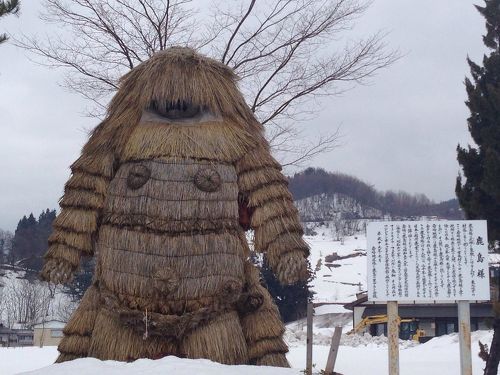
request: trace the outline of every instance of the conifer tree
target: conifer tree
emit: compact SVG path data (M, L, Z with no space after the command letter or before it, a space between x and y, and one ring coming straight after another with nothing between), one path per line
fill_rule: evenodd
M309 288L309 281L301 282L291 285L281 285L270 268L265 255L264 255L261 267L261 273L267 288L279 310L282 320L286 323L300 319L305 317L307 313L307 305L312 299L313 293Z
M466 78L465 83L468 99L466 103L471 115L467 120L470 133L477 147L462 148L459 144L457 149L459 162L462 167L465 182L458 176L456 186L456 193L460 203L468 219L486 219L488 223L488 234L491 247L498 251L500 238L500 0L485 0L485 6L475 6L486 21L486 33L483 37L483 42L490 50L489 54L483 57L483 65L481 66L468 59L472 80ZM486 364L484 375L496 375L500 358L500 317L497 313L494 322L494 334Z
M18 14L20 9L20 1L18 0L3 0L5 1L0 1L0 18L7 15L12 14ZM8 38L6 34L0 34L0 44L1 44L7 40Z

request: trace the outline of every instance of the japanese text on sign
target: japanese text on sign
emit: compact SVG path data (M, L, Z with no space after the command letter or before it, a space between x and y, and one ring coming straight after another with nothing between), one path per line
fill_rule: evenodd
M367 230L368 280L368 300L373 301L443 301L466 300L490 300L488 263L487 232L486 221L472 220L470 221L423 221L377 222L369 223Z

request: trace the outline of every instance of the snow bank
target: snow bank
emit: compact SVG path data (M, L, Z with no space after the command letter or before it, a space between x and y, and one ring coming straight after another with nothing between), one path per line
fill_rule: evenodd
M73 375L116 374L144 374L149 375L164 374L189 375L193 374L218 375L300 375L305 367L306 344L298 340L296 345L291 347L288 357L293 369L284 369L264 367L240 366L226 366L206 360L191 360L168 357L158 360L140 360L130 363L110 361L101 361L91 358L77 360L67 363L51 365L57 356L56 347L34 348L0 348L0 375L10 375L19 373L37 374L64 375L68 373ZM455 375L460 373L458 335L452 334L435 338L424 344L402 347L400 353L400 361L401 375L419 375L424 374ZM340 346L337 361L336 370L345 375L387 375L387 345L379 338L372 338L368 336L359 336L360 343L356 344L345 342ZM477 355L479 350L478 342L491 343L492 331L478 331L472 333L472 349L473 375L481 375L484 364ZM329 346L315 344L313 352L313 360L316 374L325 367ZM328 344L331 337L323 333Z
M299 375L300 371L296 369L288 369L269 367L245 366L229 366L202 359L193 360L185 359L170 356L157 360L142 359L129 363L113 361L102 361L92 358L80 359L69 362L53 365L33 371L24 373L24 374L37 375L47 374L54 375L64 375L68 374L77 375L93 375L97 374L116 375L129 375L141 374L145 375L162 374L190 375L194 374L215 375L285 375Z
M5 375L15 374L40 368L53 363L56 359L58 355L57 347L52 346L42 348L36 347L12 348L0 348L0 374Z

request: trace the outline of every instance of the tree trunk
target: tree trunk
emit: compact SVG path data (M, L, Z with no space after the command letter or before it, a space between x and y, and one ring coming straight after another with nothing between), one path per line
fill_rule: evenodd
M496 317L493 324L494 330L493 338L491 343L488 360L485 368L484 375L498 375L498 369L500 358L500 317Z
M493 305L493 310L495 318L493 322L493 327L494 331L492 341L490 347L488 359L486 362L486 366L484 370L484 375L498 375L498 368L500 360L500 278L497 278L495 282L496 282L496 296L493 298L497 301Z

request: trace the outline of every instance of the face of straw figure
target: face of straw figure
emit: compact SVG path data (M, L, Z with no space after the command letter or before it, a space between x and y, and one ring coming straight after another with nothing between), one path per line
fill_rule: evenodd
M205 106L191 102L190 100L178 100L173 102L168 100L162 101L152 100L148 108L144 109L141 121L155 121L167 124L188 125L197 125L211 121L221 121L221 118L215 115Z

